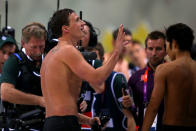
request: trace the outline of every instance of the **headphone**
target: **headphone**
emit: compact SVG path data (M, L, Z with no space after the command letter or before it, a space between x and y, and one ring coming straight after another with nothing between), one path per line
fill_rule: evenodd
M91 47L95 47L96 46L98 42L97 38L97 34L94 28L91 23L85 20L84 21L89 28L90 36L90 38L88 46Z

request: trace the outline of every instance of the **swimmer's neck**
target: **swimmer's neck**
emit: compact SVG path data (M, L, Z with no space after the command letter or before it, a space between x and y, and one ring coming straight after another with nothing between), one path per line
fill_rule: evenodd
M176 54L176 59L185 58L190 58L191 56L190 57L190 52L186 51L178 51Z

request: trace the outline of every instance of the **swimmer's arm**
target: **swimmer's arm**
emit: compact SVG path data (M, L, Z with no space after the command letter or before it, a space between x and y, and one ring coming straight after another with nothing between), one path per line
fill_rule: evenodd
M100 125L101 124L99 119L97 117L93 118L91 118L80 113L78 113L78 116L77 114L79 124L83 124L91 126L97 121L98 124Z
M38 96L33 94L26 93L19 90L15 89L15 86L13 84L7 83L2 83L1 86L1 98L4 102L5 101L16 104L33 105L38 105L44 107L45 107L45 101L43 97L42 96Z
M166 70L164 65L161 65L157 67L155 74L154 83L154 87L150 101L149 105L148 106L145 114L144 121L142 127L142 131L149 131L151 126L152 126L152 124L158 111L158 109L164 96L166 83Z
M75 74L83 80L87 81L88 83L92 85L93 89L98 93L100 93L105 90L104 89L102 85L109 74L104 73L103 74L101 70L100 72L97 71L88 63L86 61L78 50L73 47L72 49L68 49L66 52L66 55L63 56L65 64L67 64L71 70Z
M66 50L66 53L63 52L62 54L64 53L63 59L66 65L70 66L69 67L72 71L73 72L82 79L92 84L90 85L94 85L94 90L97 92L103 92L104 90L101 86L112 71L119 58L119 56L122 52L126 43L124 40L123 26L121 26L119 30L118 36L116 41L116 45L111 56L108 60L104 65L100 67L95 70L90 64L88 64L81 54L77 49L73 49L74 47L70 48Z

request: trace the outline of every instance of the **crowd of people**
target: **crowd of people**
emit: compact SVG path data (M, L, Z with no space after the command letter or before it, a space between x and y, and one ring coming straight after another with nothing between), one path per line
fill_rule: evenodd
M147 35L144 45L139 41L132 38L132 32L121 24L118 28L113 31L113 51L108 53L104 53L104 49L98 38L97 34L92 23L79 17L74 10L67 8L55 11L48 23L48 32L45 26L38 22L33 22L23 27L21 37L21 48L19 49L16 41L12 35L2 35L0 41L0 81L1 85L0 122L0 129L6 131L12 130L17 131L79 131L163 131L179 130L177 131L196 131L196 96L196 63L194 53L195 47L193 30L188 25L181 23L177 23L168 27L165 32L154 30ZM50 40L52 36L55 40Z

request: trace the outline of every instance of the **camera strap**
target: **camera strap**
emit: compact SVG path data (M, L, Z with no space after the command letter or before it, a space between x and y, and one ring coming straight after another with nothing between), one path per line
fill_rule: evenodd
M113 90L114 79L116 75L116 72L112 72L112 73L106 81L105 84L105 90L104 91L101 95L101 105L104 105L105 94L107 86L106 88L107 85L106 82L110 83L110 85L112 93L112 95L114 91ZM116 102L116 99L115 100Z

